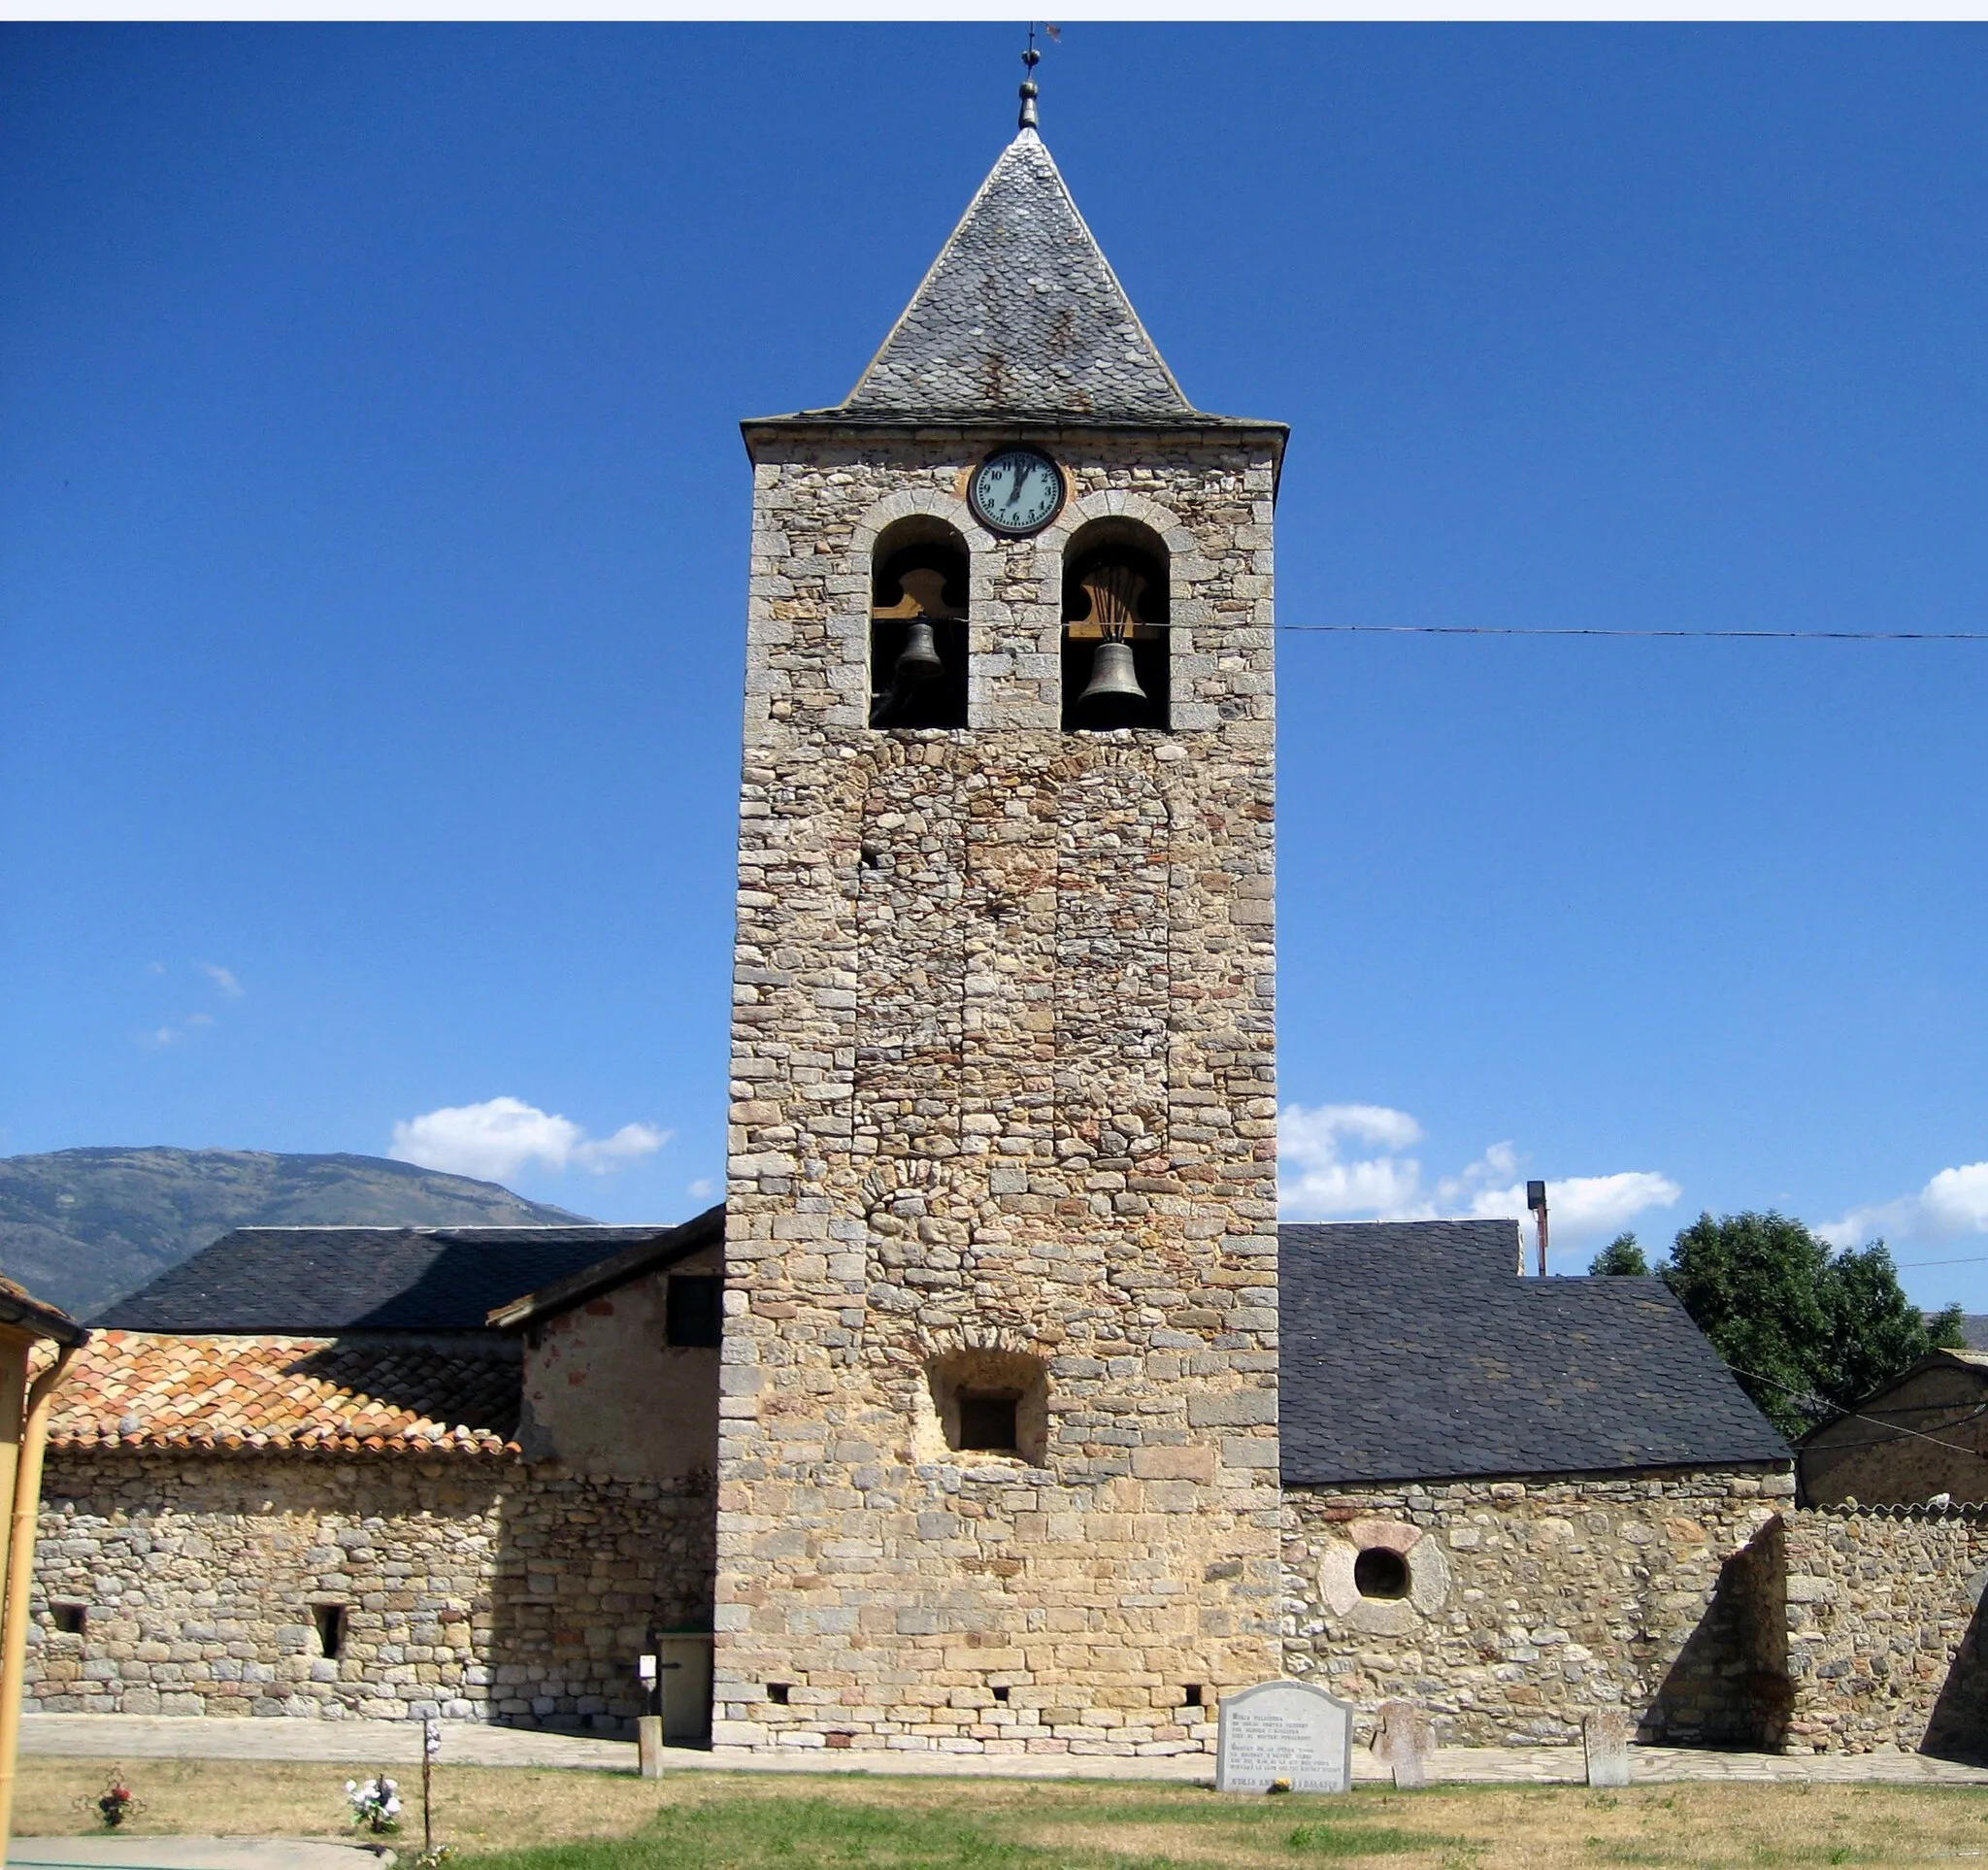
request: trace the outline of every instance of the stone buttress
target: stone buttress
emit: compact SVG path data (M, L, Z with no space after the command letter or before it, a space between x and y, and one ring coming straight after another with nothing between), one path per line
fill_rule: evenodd
M1218 1694L1279 1673L1274 884L1273 502L1284 430L1195 412L1151 346L1032 129L1011 145L855 392L838 408L746 424L755 482L740 855L717 1543L715 1743L721 1748L1158 1753L1211 1748ZM1131 539L1164 596L1164 724L1069 731L1073 555ZM878 698L881 556L898 541L957 543L963 618L964 725L893 726ZM966 493L979 464L1014 444L1047 454L1067 488L1054 519L1021 537L981 524Z

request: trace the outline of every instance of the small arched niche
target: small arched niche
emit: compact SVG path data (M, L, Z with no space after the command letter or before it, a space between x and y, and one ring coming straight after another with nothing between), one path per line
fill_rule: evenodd
M870 648L870 726L880 728L964 728L968 723L968 620L970 554L961 534L944 519L914 514L891 523L878 538L873 551Z
M1147 526L1123 518L1108 518L1091 521L1075 532L1065 552L1062 602L1062 724L1064 731L1104 731L1116 728L1167 729L1170 718L1170 614L1169 554L1163 542Z
M930 1412L921 1425L921 1459L945 1459L943 1450L964 1459L1016 1458L1038 1468L1045 1463L1047 1445L1047 1379L1044 1361L1026 1352L982 1349L964 1349L935 1356L926 1367L926 1398Z

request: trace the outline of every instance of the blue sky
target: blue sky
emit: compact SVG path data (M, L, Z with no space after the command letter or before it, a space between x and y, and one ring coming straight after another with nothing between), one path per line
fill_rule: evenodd
M6 619L4 1150L145 1143L426 1154L608 1219L675 1219L721 1173L731 863L748 481L736 420L844 395L1011 131L1017 34L1004 27L10 27L0 41L0 616ZM1043 66L1044 135L1167 358L1202 406L1294 424L1278 522L1284 623L1988 630L1988 42L1982 27L1078 26ZM1895 1246L1914 1293L1988 1309L1988 984L1983 974L1987 645L1291 635L1282 639L1282 1050L1290 1199L1302 1213L1494 1211L1528 1175L1552 1179L1569 1271L1619 1221L1659 1243L1699 1211L1772 1206Z

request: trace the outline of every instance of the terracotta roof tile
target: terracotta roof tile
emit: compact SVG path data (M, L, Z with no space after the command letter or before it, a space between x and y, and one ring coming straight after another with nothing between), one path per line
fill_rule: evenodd
M323 1453L376 1452L406 1454L514 1455L520 1390L520 1367L508 1348L448 1350L404 1341L288 1336L184 1336L105 1329L90 1338L57 1395L50 1435L51 1448L77 1450L116 1447L270 1449Z

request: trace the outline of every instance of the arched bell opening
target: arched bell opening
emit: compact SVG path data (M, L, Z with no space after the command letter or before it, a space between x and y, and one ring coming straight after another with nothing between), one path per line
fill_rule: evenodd
M970 558L964 539L949 523L930 516L911 516L888 526L878 538L872 559L870 726L880 728L962 728L968 725L968 604Z
M1170 725L1168 553L1164 543L1145 526L1124 518L1106 518L1079 528L1066 552L1063 591L1062 683L1064 731L1099 731L1127 727L1164 730Z

